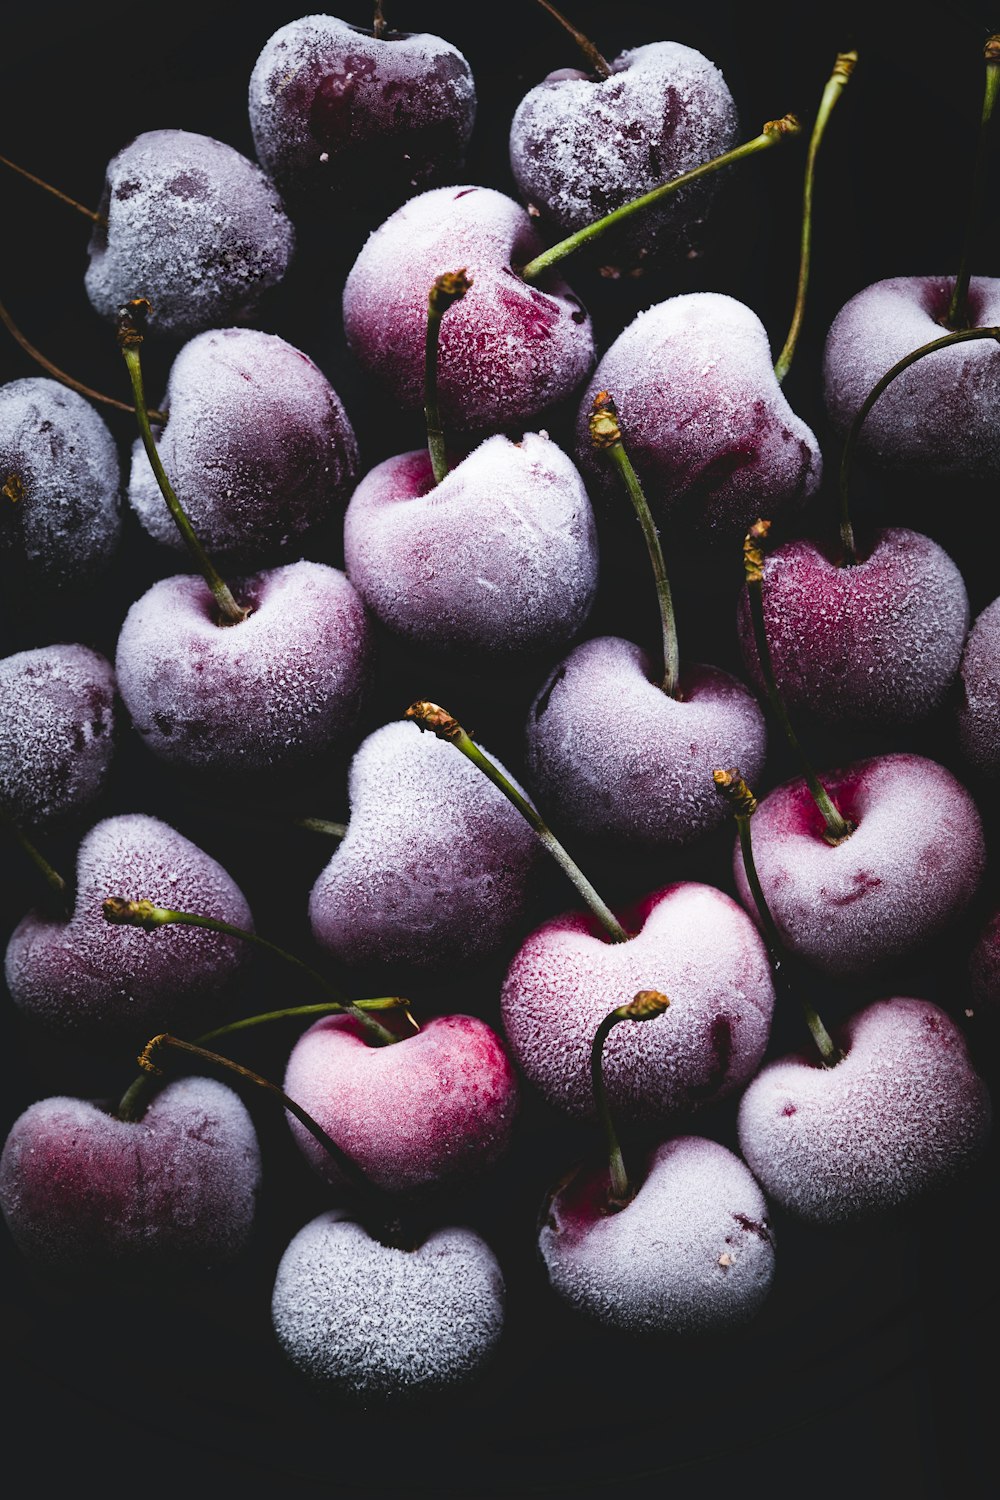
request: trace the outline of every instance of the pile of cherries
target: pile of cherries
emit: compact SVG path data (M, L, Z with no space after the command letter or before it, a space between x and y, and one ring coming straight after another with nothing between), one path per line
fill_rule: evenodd
M270 1402L414 1424L446 1411L481 1417L546 1384L530 1367L555 1347L566 1384L595 1378L596 1355L670 1387L723 1352L762 1348L816 1295L822 1275L978 1200L992 1167L1000 950L994 799L1000 778L1000 586L968 519L1000 477L1000 279L979 274L983 189L997 169L985 123L954 263L856 286L823 328L823 168L866 77L863 35L764 121L752 120L717 61L687 43L644 36L605 58L597 6L563 20L544 4L519 19L565 51L565 66L526 83L510 117L483 119L474 67L453 40L366 17L300 16L273 30L245 80L252 152L176 121L135 133L106 164L79 288L95 364L67 371L55 328L44 351L15 285L0 291L24 369L0 386L0 778L8 1075L0 1187L10 1262L64 1339L86 1341L102 1318L177 1361L194 1322L207 1372L241 1363ZM721 238L764 190L795 234L784 251L789 337L714 275ZM466 175L487 130L510 165L491 182ZM24 168L58 181L59 163L20 162L5 185L33 203ZM986 98L1000 73L1000 38L985 47ZM338 268L335 297L311 295L325 264Z

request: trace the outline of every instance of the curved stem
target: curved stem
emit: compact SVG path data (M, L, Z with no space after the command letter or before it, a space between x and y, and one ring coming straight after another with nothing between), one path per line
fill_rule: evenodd
M670 1006L669 998L657 991L645 990L637 993L631 1002L610 1012L598 1026L591 1049L591 1076L597 1115L604 1129L608 1147L611 1190L609 1205L614 1211L624 1208L632 1197L618 1138L609 1107L603 1073L603 1050L606 1039L612 1028L622 1020L643 1021L654 1019Z
M88 208L4 156L0 156L0 162L7 167L46 191L61 201L75 209L92 222L106 228L107 224L106 218L97 212Z
M135 406L106 395L91 388L78 381L57 367L29 342L17 326L5 306L0 301L0 319L22 349L43 369L53 378L87 398L133 415L135 411ZM165 422L165 414L154 410L149 413L150 421Z
M770 521L759 520L751 527L744 544L744 567L755 645L769 701L791 747L802 767L805 781L825 824L827 842L838 843L853 833L853 825L841 815L807 759L795 734L776 680L766 632L763 608L763 554L760 544L770 531Z
M421 730L428 730L452 744L486 775L526 819L548 851L552 855L579 892L612 941L619 942L628 941L628 934L547 826L537 811L480 748L452 716L435 704L420 699L406 710L405 717L414 721Z
M465 295L472 283L463 268L457 272L441 274L433 283L428 298L428 312L425 345L425 417L429 452L435 483L439 483L449 471L445 439L438 402L438 364L440 325L445 312Z
M573 39L580 49L591 70L603 79L611 77L611 67L593 43L547 0L537 1L560 23Z
M307 975L312 982L330 995L332 1005L341 1011L352 1014L364 1027L374 1045L387 1045L398 1039L356 1005L345 1000L337 989L322 975L296 956L254 933L219 919L160 907L148 900L129 900L119 897L108 897L103 901L102 908L105 919L113 925L127 925L151 932L170 925L188 925L234 937L272 953Z
M151 306L146 299L134 299L120 311L118 323L118 340L131 380L135 403L135 411L144 448L168 508L200 572L216 601L222 623L228 625L243 623L251 611L239 605L225 582L215 568L197 537L165 473L151 430L146 407L139 350L143 336L138 326L148 315Z
M0 827L5 828L27 856L41 875L56 910L64 917L69 916L69 903L67 883L45 858L34 844L14 821L4 812L0 810Z
M547 249L520 268L519 273L524 281L535 282L550 268L580 248L645 208L661 201L673 192L695 180L771 147L787 137L798 133L802 129L795 116L790 114L779 120L768 122L757 137L688 171L633 200Z
M831 75L826 84L817 113L810 139L805 170L799 270L796 297L791 324L784 346L774 367L779 384L784 380L792 361L803 323L810 268L812 229L812 209L815 166L819 149L830 115L852 74L858 58L856 50L838 54Z
M750 821L759 804L737 768L729 770L718 769L713 772L714 782L733 807L745 873L760 919L774 974L786 995L792 995L792 986L785 967L785 948L763 893L753 856ZM818 1014L809 1001L799 996L798 1001L803 1011L808 1028L825 1067L832 1067L843 1058L842 1052L837 1048Z
M944 348L957 344L978 339L990 338L1000 343L1000 327L991 326L954 331L924 345L899 360L872 387L852 421L846 437L841 459L839 477L840 501L840 533L843 546L849 560L857 561L857 552L848 507L848 496L850 469L856 445L863 425L870 411L883 392L900 374L925 356Z
M601 391L595 396L590 421L590 436L594 446L608 452L621 474L643 533L655 579L661 626L663 671L661 686L664 693L673 698L678 696L679 672L679 656L675 617L670 586L658 532L637 474L623 445L615 404L608 392Z
M984 52L986 67L985 87L965 238L959 268L945 321L946 326L953 330L966 329L969 323L968 304L971 257L978 226L985 187L987 162L992 142L990 126L1000 85L1000 34L993 34L986 42Z

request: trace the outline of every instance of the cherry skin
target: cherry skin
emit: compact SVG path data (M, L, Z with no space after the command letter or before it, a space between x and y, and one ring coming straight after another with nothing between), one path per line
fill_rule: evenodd
M439 275L462 266L473 285L450 311L441 326L438 383L440 413L447 431L486 432L522 429L577 389L594 365L594 342L589 314L558 275L546 276L544 286L528 285L516 272L543 248L528 213L514 200L493 188L464 185L432 189L409 200L368 237L348 274L343 291L344 330L350 352L379 388L406 410L420 410L424 400L428 292Z
M700 52L676 42L662 41L627 50L610 62L610 76L602 79L574 68L557 69L524 96L513 115L509 137L510 166L520 194L539 214L542 227L553 239L568 236L649 191L737 145L738 119L736 104L720 70ZM704 219L718 180L713 176L672 195L660 209L648 209L618 238L614 253L632 264L683 256L697 247Z
M322 523L341 516L358 473L358 445L350 420L336 391L311 359L279 336L253 329L227 328L202 332L184 345L173 361L162 406L168 414L166 424L152 428L158 451L173 488L200 542L214 559L251 567L308 542ZM129 502L145 530L163 545L183 552L184 541L166 505L141 440L135 440L128 489Z
M98 1276L142 1278L184 1270L199 1270L232 1263L245 1250L255 1221L261 1177L260 1151L251 1116L235 1091L215 1080L200 1076L172 1081L154 1096L140 1121L122 1121L100 1103L68 1097L50 1097L34 1103L14 1121L0 1156L0 1206L14 1243L34 1267L61 1278Z
M344 522L345 571L371 611L394 633L433 648L481 658L559 649L581 629L592 607L598 583L598 546L592 508L580 475L569 458L544 434L528 433L517 443L499 434L485 440L435 484L428 453L417 451L387 460L365 476L351 498Z
M425 1020L417 1033L384 1047L370 1047L354 1018L333 1016L316 1021L296 1042L289 1056L283 1086L286 1094L307 1111L377 1187L396 1195L423 1195L440 1188L464 1187L485 1173L508 1150L518 1107L518 1078L501 1040L486 1023L472 1016L449 1014ZM336 1185L345 1181L330 1155L291 1113L288 1120L296 1140L314 1169Z
M610 1212L608 1169L578 1171L549 1198L539 1235L539 1250L556 1293L592 1321L632 1336L700 1335L740 1325L753 1318L769 1294L775 1271L775 1242L764 1194L743 1160L713 1139L683 1134L658 1144L651 1154L633 1197L623 1208Z
M803 710L822 723L867 728L899 728L920 722L942 706L957 671L968 628L969 604L963 577L949 555L929 537L904 527L878 530L856 563L841 565L841 551L807 539L792 539L765 556L763 575L763 611L768 644L779 693L790 711ZM745 588L739 599L737 619L740 647L747 673L762 695L765 688L754 641L748 596Z
M272 1294L271 1316L275 1337L288 1360L315 1388L362 1401L432 1396L465 1384L482 1371L495 1352L503 1330L506 1296L503 1273L495 1255L483 1237L463 1226L438 1227L413 1249L383 1244L343 1210L333 1209L311 1220L296 1233L280 1258Z
M183 340L207 328L250 318L264 293L282 281L294 253L295 231L273 184L259 166L227 144L204 135L180 129L158 129L139 134L108 163L99 211L107 223L97 225L91 238L84 287L97 314L114 321L122 305L139 296L150 300L149 332Z
M19 652L0 660L0 812L24 830L55 824L84 811L100 798L108 784L115 750L116 686L112 665L101 653L79 643L60 643Z
M835 1036L845 1056L832 1068L821 1067L815 1055L796 1054L768 1063L742 1094L738 1112L739 1148L770 1200L797 1218L822 1225L858 1223L889 1215L952 1182L978 1158L990 1136L992 1108L987 1086L971 1062L963 1033L943 1009L923 999L896 997L876 1001L852 1015Z
M549 920L523 941L508 968L500 998L504 1033L517 1064L528 1081L558 1110L579 1118L592 1117L595 1109L590 1067L592 1038L608 1011L646 989L657 990L671 999L668 1011L640 1027L616 1027L604 1046L603 1070L609 1105L614 1119L666 1123L714 1104L745 1084L761 1064L768 1041L775 997L767 951L752 922L732 898L710 885L683 880L646 897L625 929L634 933L627 942L606 942L589 916L574 911Z
M980 612L973 623L963 647L959 669L961 695L957 710L957 727L961 753L975 776L984 783L995 782L1000 775L1000 596Z
M969 958L969 980L976 1013L981 1013L994 1020L1000 1018L1000 906L995 906L990 915L980 929Z
M437 35L386 30L381 36L328 15L307 15L281 26L266 42L250 73L249 117L257 158L290 204L307 204L323 198L339 209L380 205L386 213L414 194L454 180L461 169L475 120L476 90L469 63L456 47Z
M678 295L645 309L620 333L600 359L578 407L576 458L594 497L615 495L618 479L591 444L590 420L596 394L607 390L616 404L623 440L657 521L673 542L716 547L741 542L749 527L762 513L774 518L795 514L819 488L823 463L815 434L793 412L775 377L767 333L752 309L728 295L707 291Z

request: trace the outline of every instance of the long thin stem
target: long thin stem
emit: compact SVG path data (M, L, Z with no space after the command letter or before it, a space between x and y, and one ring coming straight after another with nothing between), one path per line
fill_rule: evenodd
M611 1188L609 1206L615 1210L626 1207L632 1196L618 1137L609 1106L603 1071L603 1052L606 1039L613 1027L621 1021L644 1021L654 1019L670 1006L669 998L657 991L645 990L637 993L632 1001L610 1012L598 1026L591 1049L591 1078L597 1114L604 1129L608 1147Z
M393 1034L354 1004L345 1000L340 991L321 974L295 955L254 933L224 921L202 915L163 908L148 900L130 900L119 897L107 897L102 904L104 918L111 924L133 926L151 933L169 925L188 925L234 937L272 953L305 974L316 985L330 995L332 1004L342 1011L354 1015L364 1027L375 1045L390 1044L398 1040Z
M755 644L768 698L790 745L802 767L805 781L825 824L827 842L838 843L853 832L853 825L841 815L808 760L795 734L776 680L766 632L763 607L763 553L761 545L770 530L770 521L758 520L747 534L744 545L744 569Z
M1000 343L1000 327L990 326L955 331L932 341L906 355L890 368L874 385L859 408L852 421L846 437L841 457L839 476L840 504L840 532L842 544L848 561L857 561L857 551L848 506L849 481L852 461L861 430L868 415L877 400L891 383L908 368L927 355L947 347L972 340L990 338Z
M659 202L678 189L700 178L778 144L786 137L800 133L801 125L794 115L788 114L778 120L767 122L759 135L728 152L711 159L642 195L545 250L519 269L519 273L526 282L535 282L549 269L577 250L647 207Z
M716 786L732 805L737 825L742 859L748 884L760 917L773 971L783 990L789 995L793 993L786 967L786 950L763 893L753 855L750 823L757 806L757 800L737 768L714 770L713 776ZM808 1028L820 1054L824 1066L831 1067L842 1060L843 1054L835 1045L820 1017L809 1001L799 995L797 1000L803 1011Z
M428 730L452 744L486 775L490 780L522 814L581 895L612 941L621 942L628 940L628 934L534 808L453 717L437 705L421 699L406 709L405 717L414 721L421 730Z
M0 162L7 167L46 191L53 196L76 210L95 224L107 227L107 220L99 213L86 207L74 199L5 157L0 156Z
M815 168L820 145L831 114L853 72L858 59L856 50L838 54L830 77L824 89L810 138L804 178L799 270L795 303L790 327L784 346L774 367L779 384L783 381L790 367L802 328L810 270L812 230L812 211Z
M596 46L547 0L538 0L538 3L556 19L570 35L580 49L591 70L603 79L611 77L611 68Z
M348 824L310 817L292 819L294 825L309 831L340 840L346 836Z
M4 304L0 301L0 319L18 344L32 359L53 378L91 400L131 414L135 413L135 406L90 388L60 369L37 350L19 329ZM152 422L165 422L165 414L154 410L148 414Z
M981 209L985 188L987 163L992 143L991 122L1000 86L1000 33L989 36L984 48L984 56L986 67L985 87L965 238L959 268L945 321L947 328L954 330L966 329L969 323L968 300L972 254L979 226Z
M151 304L145 299L135 299L122 307L118 321L118 340L132 384L136 415L144 448L163 496L178 528L200 572L216 601L222 623L232 625L242 623L251 611L239 605L225 582L212 563L197 537L168 479L153 438L147 413L139 351L143 337L140 327L148 316Z
M607 452L621 474L643 533L654 575L661 623L663 670L661 686L666 695L676 698L678 694L680 665L675 616L670 585L658 532L640 482L622 441L616 408L610 393L603 391L595 395L589 427L591 440L594 446Z
M0 810L0 827L4 828L27 856L41 876L56 909L63 915L68 915L68 889L66 881L53 867L13 819Z
M435 483L439 483L449 471L445 438L438 401L438 365L440 326L444 314L453 304L461 299L472 285L472 281L463 269L455 272L444 273L435 279L428 296L428 311L425 346L425 418L429 451Z

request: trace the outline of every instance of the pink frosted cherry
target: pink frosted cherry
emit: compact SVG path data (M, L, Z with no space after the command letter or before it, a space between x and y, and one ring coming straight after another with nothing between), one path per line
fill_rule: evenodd
M260 167L230 146L211 137L179 129L157 129L138 135L108 163L99 211L106 223L98 223L91 238L85 284L93 308L104 318L115 320L123 303L143 296L152 302L151 331L184 340L205 329L248 319L265 292L282 281L294 253L295 233L275 187Z
M60 643L14 653L0 660L0 813L22 829L39 828L82 812L97 800L108 784L115 747L115 680L112 666L102 654L80 643Z
M439 36L386 29L377 6L375 28L367 30L328 15L306 15L284 24L270 36L254 64L249 83L249 120L258 159L289 202L302 203L326 198L341 207L379 203L391 209L415 193L454 179L461 169L475 119L476 91L469 63L455 46Z
M358 472L358 446L350 420L336 391L310 357L276 335L252 329L224 328L203 332L187 342L172 362L163 405L168 419L154 434L165 469L196 533L206 548L218 557L255 561L302 542L324 522L340 516ZM166 506L140 439L134 444L128 498L143 527L160 543L181 551L185 544Z
M212 1078L188 1077L170 1083L156 1094L140 1119L124 1119L102 1103L67 1097L49 1097L30 1105L13 1124L0 1154L0 1205L9 1231L20 1252L37 1268L58 1276L148 1277L184 1269L199 1270L231 1263L244 1251L253 1229L261 1177L260 1150L251 1117L237 1094Z
M985 607L975 619L964 643L958 672L961 695L957 709L957 728L961 753L975 775L986 780L996 780L1000 773L1000 596Z

